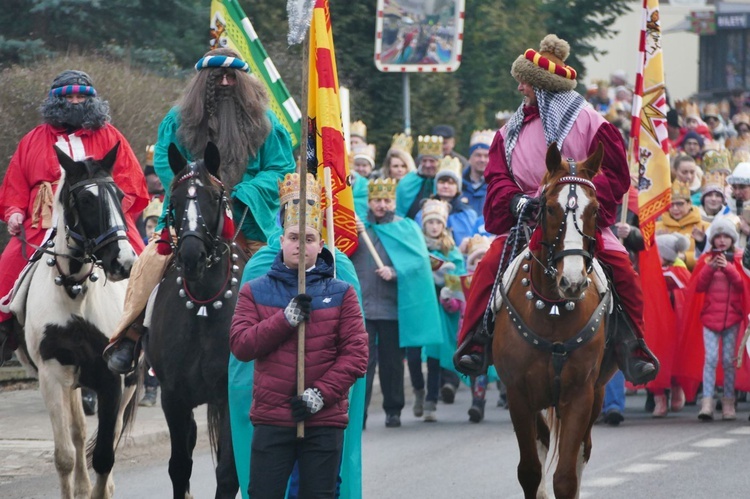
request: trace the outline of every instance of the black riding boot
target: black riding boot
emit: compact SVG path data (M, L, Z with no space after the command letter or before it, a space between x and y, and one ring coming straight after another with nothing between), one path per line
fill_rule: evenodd
M483 326L481 326L469 333L461 345L459 345L453 358L454 366L458 372L471 377L475 377L486 373L491 361L491 349L492 337Z
M628 323L618 328L618 332L615 338L615 346L616 360L619 368L625 376L626 380L637 386L645 384L655 379L658 373L659 368L659 364L658 360L650 350L643 339L637 338Z

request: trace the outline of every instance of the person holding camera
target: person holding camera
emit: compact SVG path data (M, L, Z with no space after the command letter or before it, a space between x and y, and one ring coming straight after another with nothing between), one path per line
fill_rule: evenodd
M685 310L687 311L684 350L693 352L694 358L699 350L690 345L698 341L701 326L705 354L702 372L703 389L701 407L698 418L703 421L713 421L714 390L717 383L717 369L719 353L719 344L721 341L723 378L722 420L735 420L735 358L745 353L737 351L737 331L745 331L747 314L750 310L750 282L742 267L742 253L734 250L738 239L737 229L728 217L720 217L713 222L706 233L710 247L699 259L693 272L688 288ZM693 359L694 372L688 377L700 379L698 369L701 360Z

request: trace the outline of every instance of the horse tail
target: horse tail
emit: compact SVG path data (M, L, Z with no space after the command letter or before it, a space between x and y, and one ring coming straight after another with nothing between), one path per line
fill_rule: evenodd
M215 458L219 446L220 438L220 434L224 416L227 414L228 408L227 402L225 401L218 403L208 403L207 418L209 440L212 454Z

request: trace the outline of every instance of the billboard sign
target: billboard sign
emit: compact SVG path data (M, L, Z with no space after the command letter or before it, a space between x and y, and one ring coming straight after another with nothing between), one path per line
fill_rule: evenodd
M464 18L464 0L378 0L377 9L375 56L376 67L382 72L452 72L458 69L461 59Z

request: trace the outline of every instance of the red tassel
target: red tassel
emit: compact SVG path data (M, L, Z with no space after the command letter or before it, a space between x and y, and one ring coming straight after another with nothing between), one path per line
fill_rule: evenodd
M221 238L225 240L231 240L234 236L235 228L233 220L225 211L224 219L223 230L222 228Z
M160 239L157 243L157 253L163 256L167 256L172 254L171 233L169 229L165 227L161 233Z

